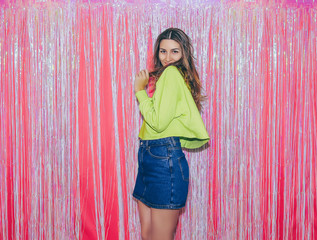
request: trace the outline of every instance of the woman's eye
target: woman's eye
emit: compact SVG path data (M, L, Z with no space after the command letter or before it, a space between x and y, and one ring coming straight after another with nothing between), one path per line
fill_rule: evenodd
M173 51L173 53L177 54L179 52L177 51Z
M160 53L165 53L167 51L163 50L160 50Z

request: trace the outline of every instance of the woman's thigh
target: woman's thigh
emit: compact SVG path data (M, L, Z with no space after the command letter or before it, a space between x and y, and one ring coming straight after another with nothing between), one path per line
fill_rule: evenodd
M174 239L174 235L176 228L180 211L180 209L173 210L167 209L156 209L152 208L151 211L151 232L152 240L172 240Z
M150 239L151 237L151 208L147 206L143 203L140 201L138 201L138 205L139 215L141 226L141 233L142 239Z

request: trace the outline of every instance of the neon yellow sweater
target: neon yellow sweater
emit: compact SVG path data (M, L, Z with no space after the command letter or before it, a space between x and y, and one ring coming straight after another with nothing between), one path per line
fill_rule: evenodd
M144 118L139 135L140 138L144 140L149 140L175 136L180 137L181 146L190 149L201 147L209 141L209 136L193 98L181 74L175 66L168 66L161 75L156 84L156 89L152 98L149 98L145 90L137 91L136 96L139 102L139 109Z

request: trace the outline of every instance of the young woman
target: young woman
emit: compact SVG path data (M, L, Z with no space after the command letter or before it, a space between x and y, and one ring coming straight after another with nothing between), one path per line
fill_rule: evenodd
M175 28L169 28L159 35L154 48L154 71L150 73L146 70L139 71L135 79L135 93L139 103L139 107L144 119L140 132L140 144L138 154L138 173L133 195L137 199L141 225L142 240L168 240L173 239L177 224L180 211L185 205L188 193L189 173L188 163L183 152L182 148L198 148L208 142L209 137L200 115L201 105L201 84L194 64L190 39L182 30ZM152 97L148 96L145 88L150 79L154 81L148 84L155 87L155 91Z

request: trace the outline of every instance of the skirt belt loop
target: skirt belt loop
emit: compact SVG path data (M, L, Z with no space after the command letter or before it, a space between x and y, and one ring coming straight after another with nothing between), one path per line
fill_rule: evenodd
M172 143L175 148L176 144L174 137L171 137Z

